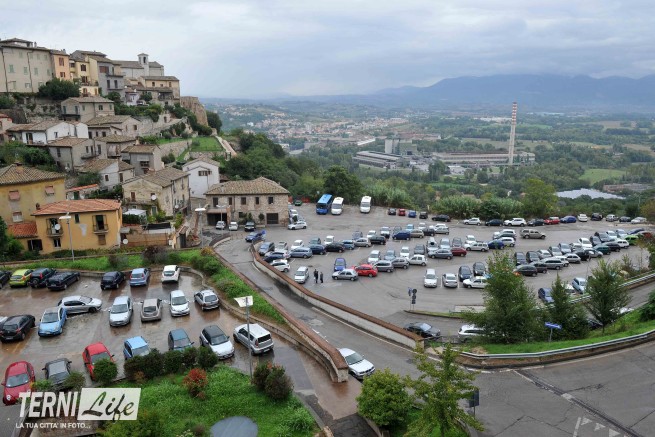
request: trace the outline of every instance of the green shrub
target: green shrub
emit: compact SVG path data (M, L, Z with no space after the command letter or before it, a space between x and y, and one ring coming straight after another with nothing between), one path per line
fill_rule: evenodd
M102 436L111 437L142 436L147 437L156 437L164 435L166 430L164 421L160 415L155 411L140 409L138 415L138 420L128 420L112 422L107 423L107 429L102 432Z
M103 359L96 362L94 366L94 375L98 382L103 385L107 385L111 383L118 375L118 371L116 363L109 359Z
M140 372L145 374L144 369L144 363L145 361L143 356L135 356L125 360L123 369L126 378L130 381L136 381L136 374Z
M129 260L127 256L122 254L108 254L107 261L110 267L116 270L125 270L129 264Z
M151 379L161 375L163 370L163 357L161 353L156 348L151 350L150 354L143 356L144 362L142 371L147 379Z
M65 389L73 391L80 391L84 387L85 383L85 376L80 372L73 371L69 374L64 381L63 386Z
M208 385L207 373L202 369L196 368L192 368L188 373L183 379L183 384L187 389L190 395L194 397L198 396L198 394L204 391Z
M253 373L253 377L252 382L256 387L259 391L264 391L265 387L266 380L270 374L272 366L270 362L259 362L255 369Z
M388 426L403 422L407 414L411 407L411 401L404 384L399 375L392 373L388 368L375 373L364 380L361 393L357 398L359 414L371 420L380 426Z
M274 364L271 368L270 373L266 379L265 386L265 392L272 400L279 401L287 399L290 395L292 391L293 385L289 377L285 373L285 368Z
M182 351L182 363L184 367L188 369L194 367L196 363L198 352L197 348L192 347L188 347Z
M308 431L313 429L315 422L312 416L305 408L289 406L287 409L286 418L284 425L290 433L293 433L301 431Z
M172 350L164 353L163 356L163 370L164 374L172 374L180 372L182 368L183 364L183 355L181 351L177 350Z
M53 391L54 387L52 382L50 380L46 379L42 379L40 380L36 380L33 385L33 391L40 392Z
M217 355L208 347L199 347L197 357L198 366L203 369L208 370L212 368L217 365L219 360Z
M643 305L640 309L640 321L647 321L655 319L655 290L649 294L648 298L647 303Z

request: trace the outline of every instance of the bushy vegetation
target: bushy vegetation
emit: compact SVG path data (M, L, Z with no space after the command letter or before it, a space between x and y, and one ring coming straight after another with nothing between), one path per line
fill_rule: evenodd
M45 84L40 86L37 94L39 97L48 98L57 101L61 101L71 97L80 97L80 87L78 83L66 80L61 80L57 78L53 78Z
M382 371L378 371L364 380L362 386L362 392L357 398L359 414L371 420L379 426L387 427L399 424L405 421L410 410L411 406L411 402L410 397L402 380L398 375L393 373L387 368Z
M94 375L97 381L102 385L107 385L111 383L116 378L118 374L118 370L117 366L115 362L109 359L103 359L96 362L94 366Z

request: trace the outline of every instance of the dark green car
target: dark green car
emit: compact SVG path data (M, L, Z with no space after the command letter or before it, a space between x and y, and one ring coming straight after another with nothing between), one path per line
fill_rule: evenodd
M610 247L602 244L601 245L597 245L592 248L600 252L604 255L608 255L611 251Z
M294 206L302 206L303 203L302 200L298 199L297 198L294 202Z

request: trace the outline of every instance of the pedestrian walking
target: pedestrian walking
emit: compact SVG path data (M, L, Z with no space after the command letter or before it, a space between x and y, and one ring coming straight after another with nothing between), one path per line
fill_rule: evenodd
M320 280L321 285L323 282L323 272L320 272L320 276L319 274Z
M319 283L318 282L319 276L319 274L316 268L314 271L315 284Z

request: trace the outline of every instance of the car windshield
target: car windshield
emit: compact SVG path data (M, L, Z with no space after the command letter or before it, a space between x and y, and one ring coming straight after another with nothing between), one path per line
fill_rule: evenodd
M128 311L128 305L126 304L116 304L118 305L113 305L110 310L110 313L115 314L124 313Z
M60 319L59 318L58 312L49 312L44 314L42 319L42 323L51 323L56 322Z
M102 280L105 281L112 281L114 278L114 273L108 273L104 275Z
M146 313L156 313L157 311L157 307L154 305L150 305L152 306L146 306L143 308L143 312Z
M143 345L143 346L132 349L132 355L135 356L140 356L147 355L150 351L150 349L148 345Z
M24 374L15 375L8 377L5 383L6 388L10 388L20 386L28 383L29 381L29 377L27 373L22 373Z
M584 279L580 279L578 282L580 286L586 286L587 281Z
M52 375L56 375L64 373L68 373L67 370L65 361L58 361L58 362L51 364L48 368L49 373L52 377Z
M6 324L6 323L1 327L6 331L14 331L18 330L18 324L14 323L15 324Z
M213 345L219 345L224 343L228 341L228 337L225 334L221 333L222 334L215 335L211 337L210 338L210 344Z
M134 273L130 276L135 279L139 279L143 277L144 275L141 273Z
M430 325L426 323L422 323L418 325L417 324L417 329L418 328L423 331L428 331L432 328L431 325Z
M175 272L174 270L166 270L168 271L164 271L164 276L172 276L176 273Z
M91 355L91 362L94 364L99 361L105 359L111 359L111 356L106 352L100 352L100 353L93 355Z
M183 296L176 296L171 299L171 304L174 305L181 305L187 303L187 301L185 297Z
M217 296L212 294L209 294L204 296L204 300L207 302L213 302L217 300Z
M184 338L182 339L174 340L173 345L174 349L178 349L183 348L189 345L190 343L188 338Z
M353 352L352 354L345 357L345 359L348 365L352 365L357 363L363 361L363 357L359 354L357 352Z
M426 274L425 278L428 279L435 279L436 277L436 275L434 274Z

